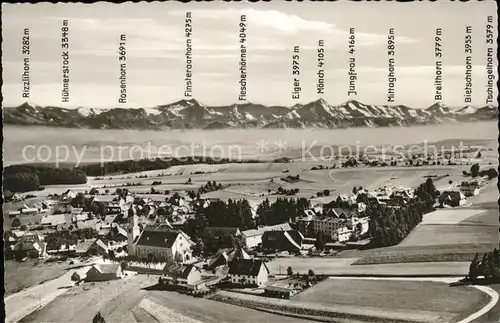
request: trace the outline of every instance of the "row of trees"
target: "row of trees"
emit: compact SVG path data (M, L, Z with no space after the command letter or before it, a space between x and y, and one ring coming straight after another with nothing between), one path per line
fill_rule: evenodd
M486 280L492 283L500 283L500 252L495 248L493 251L486 253L480 258L478 253L475 254L474 258L471 263L469 269L469 273L467 279L474 283L481 275Z
M369 230L371 238L371 243L372 247L383 247L395 245L401 242L422 220L423 214L431 211L427 208L426 204L420 201L411 201L408 205L397 208L392 208L381 205L376 207L371 206L366 210L370 217Z
M279 186L277 190L277 194L290 196L295 195L299 192L299 188L284 189L283 187ZM268 193L270 193L270 190L268 190Z
M150 158L137 160L113 161L102 163L95 163L78 166L82 171L89 176L105 176L105 175L121 173L121 174L163 169L169 168L173 166L184 165L191 165L203 163L210 164L244 163L262 163L267 161L249 159L247 160L223 158L213 158L206 156L188 156L190 157L168 158ZM289 162L289 159L283 158L272 161L278 163L285 163Z
M37 190L44 185L75 184L83 184L87 182L86 174L80 170L68 168L59 168L43 166L36 166L15 165L4 168L4 189L14 192L23 192Z
M201 244L204 237L204 232L207 227L236 227L242 230L252 229L255 228L255 222L252 216L251 206L245 198L241 200L228 200L226 204L222 201L216 201L211 203L206 207L197 208L195 214L194 218L188 219L185 225L185 231L198 245L199 252L205 248ZM220 245L224 244L228 241L220 241ZM213 243L219 244L218 242L210 242Z
M480 166L476 163L471 166L470 171L468 174L465 170L463 173L464 177L465 176L469 175L474 178L480 176L480 177L484 176L488 176L489 179L492 179L497 178L498 174L497 170L494 168L490 168L487 170L480 170Z
M285 198L278 198L274 203L270 203L269 199L266 199L258 205L256 212L257 214L257 224L267 226L274 225L286 222L301 215L305 210L309 209L311 205L309 200L305 198L300 198L296 199L292 198L289 199Z
M403 240L422 220L423 214L433 211L433 207L435 200L439 195L439 191L435 189L432 179L428 178L425 183L420 185L415 192L417 199L411 200L407 203L395 208L382 205L368 205L366 214L370 216L369 231L371 238L371 243L373 247L383 247L397 244Z

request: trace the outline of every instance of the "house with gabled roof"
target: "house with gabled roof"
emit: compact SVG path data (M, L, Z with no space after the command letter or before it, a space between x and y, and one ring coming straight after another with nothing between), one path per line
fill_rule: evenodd
M161 278L162 283L172 284L181 286L185 286L192 285L196 282L201 280L201 273L200 269L193 265L173 264L169 264L165 266L163 274Z
M218 250L216 254L209 260L207 267L208 270L215 270L220 267L226 266L234 260L241 259L249 259L251 258L245 250L240 248L236 248L232 249L228 248Z
M262 248L269 251L274 252L284 251L293 252L299 252L302 248L302 241L304 237L299 231L295 230L288 230L286 231L268 231L263 234L262 239Z
M77 193L69 189L62 193L61 195L62 199L67 200L71 200L77 197Z
M460 206L466 204L466 198L464 194L462 192L458 191L444 191L439 197L439 203L443 206L448 206L453 207Z
M291 227L289 223L276 224L278 225L261 227L256 229L247 230L242 232L242 237L244 238L246 247L249 248L253 248L257 246L262 243L262 237L265 231L282 230L291 230Z
M118 225L113 227L112 227L110 231L107 236L108 240L108 247L110 250L114 250L124 246L127 245L128 239L128 235L127 230L122 227Z
M94 282L103 281L114 280L122 278L124 274L119 264L95 264L87 271L85 280L89 282Z
M14 247L14 250L19 258L23 258L25 256L29 258L37 258L46 256L47 252L46 248L47 244L43 240L43 236L36 234L25 234L20 237L17 243Z
M254 259L239 259L230 263L228 272L231 283L241 285L252 285L261 286L265 284L268 280L269 273L269 269L263 261Z
M51 215L46 215L42 216L41 220L41 224L44 226L54 227L67 223L71 223L71 215L69 214L53 214Z
M79 255L107 255L108 253L108 247L102 240L98 239L85 239L78 241L76 247L76 254Z

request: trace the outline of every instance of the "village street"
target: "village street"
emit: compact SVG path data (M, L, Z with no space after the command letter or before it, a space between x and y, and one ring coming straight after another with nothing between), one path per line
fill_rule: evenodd
M92 263L87 265L73 270L68 270L68 272L59 277L31 287L8 296L5 299L6 323L13 323L18 321L35 310L44 306L66 291L66 290L74 285L74 283L71 279L71 275L76 272L82 277L84 277L86 272L91 267Z

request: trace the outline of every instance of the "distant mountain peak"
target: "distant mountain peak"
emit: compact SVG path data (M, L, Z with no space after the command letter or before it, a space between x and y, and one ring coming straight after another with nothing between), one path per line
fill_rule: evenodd
M476 108L473 107L469 105L466 105L466 106L457 110L456 109L456 113L463 114L471 114L476 112Z
M328 104L328 103L324 98L320 98L315 101L316 102L320 104Z
M433 110L441 108L446 108L448 107L441 102L435 102L435 103L431 105L431 106L426 109L427 110Z
M370 105L351 99L339 105L331 105L323 97L304 104L298 103L290 107L277 105L269 106L242 101L224 106L207 106L192 98L179 100L173 103L137 109L131 108L117 108L107 109L79 107L75 109L50 106L41 107L28 102L16 107L4 109L4 120L5 124L30 125L40 125L102 129L205 129L228 128L323 128L373 127L433 124L454 121L463 122L485 120L494 120L498 118L498 109L491 105L477 108L468 106L457 109L451 109L440 102L436 102L426 109L416 109L402 105Z
M341 106L347 105L351 104L350 103L358 106L361 105L366 105L361 102L355 99L350 99L341 104Z
M22 103L19 107L19 108L23 108L34 109L38 107L36 104L26 101Z

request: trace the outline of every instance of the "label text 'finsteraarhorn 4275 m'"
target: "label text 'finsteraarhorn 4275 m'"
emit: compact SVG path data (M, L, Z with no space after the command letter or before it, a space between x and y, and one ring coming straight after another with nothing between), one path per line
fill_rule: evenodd
M192 79L193 73L192 50L192 18L191 12L186 12L185 21L185 27L186 49L185 55L186 63L185 81L185 85L184 98L191 98L193 95L193 84Z

